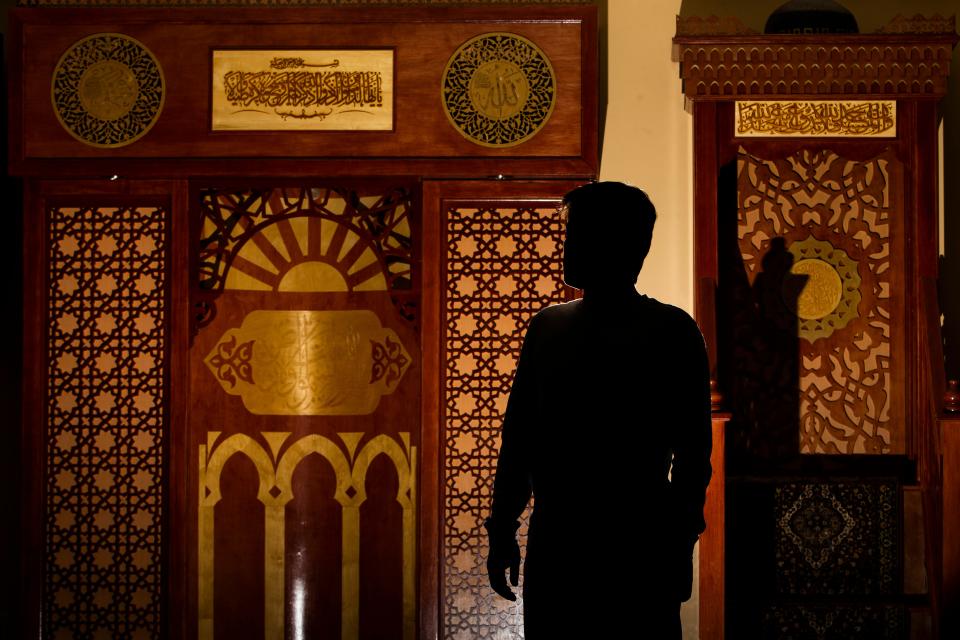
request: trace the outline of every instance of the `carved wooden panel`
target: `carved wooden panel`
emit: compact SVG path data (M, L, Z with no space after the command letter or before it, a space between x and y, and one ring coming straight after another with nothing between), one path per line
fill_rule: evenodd
M443 453L442 613L443 637L453 640L522 638L522 602L505 602L490 589L485 568L487 545L481 521L489 514L501 423L526 327L533 314L545 306L565 300L561 269L564 220L554 205L497 205L461 206L445 210L445 293L443 307L445 367L443 374L444 411L442 441ZM520 534L522 539L526 530L525 519Z
M848 159L830 151L801 150L785 157L769 159L758 157L741 148L737 163L737 254L728 258L729 279L721 284L731 306L733 339L730 382L736 406L735 414L744 421L743 445L758 454L776 457L798 450L803 453L895 453L904 451L903 407L893 380L902 365L902 286L898 275L902 262L902 167L891 151L864 161Z
M674 60L680 62L685 94L690 98L718 98L828 94L849 97L859 94L924 97L943 96L946 92L955 35L952 31L913 36L895 43L883 36L839 36L825 37L815 43L774 36L731 36L723 38L679 35L675 38Z
M47 340L48 385L47 394L43 630L50 638L130 638L140 640L161 637L161 604L164 383L166 330L165 277L168 214L165 208L153 206L53 206L47 210L49 229Z
M103 175L79 159L129 158L122 175L366 175L590 175L597 165L596 7L572 2L562 6L540 3L519 7L485 6L383 7L302 7L295 11L262 12L236 7L194 7L162 12L148 7L162 4L145 1L124 11L92 7L65 18L58 12L17 9L12 20L10 39L19 49L11 111L16 171L57 158L77 173ZM395 52L387 67L396 82L395 92L383 94L393 116L370 131L316 131L306 136L295 130L243 131L222 129L221 117L211 112L223 89L224 71L211 62L212 51L279 50L293 46L296 59L311 46L332 50L381 50ZM62 56L76 43L96 33L113 33L141 43L152 55L164 78L164 103L150 129L125 146L103 149L81 143L62 127L51 101L52 74ZM254 101L280 110L274 116L287 123L336 119L299 103L305 71L277 72L271 79L270 95ZM477 53L470 41L506 33L511 41L532 43L533 47L495 47L482 61L458 52L463 45ZM448 83L448 89L469 88L449 105L440 82L448 63L453 59L480 62ZM100 89L127 100L131 96L132 76L113 64ZM107 130L114 124L112 108L95 110ZM366 127L373 116L343 113ZM266 65L254 69L261 81L272 72ZM465 137L457 126L467 126L470 137ZM239 110L263 107L236 105ZM516 146L498 148L506 141Z
M198 261L193 294L213 305L193 341L190 354L190 455L196 475L190 478L190 631L202 640L239 637L414 640L416 630L416 547L420 388L419 333L405 310L416 308L419 292L416 239L418 219L411 181L371 181L350 187L319 182L291 187L207 189L196 192L199 228L195 236Z
M224 290L291 292L302 291L312 292L389 291L398 308L406 318L414 319L416 311L412 295L412 256L413 244L410 216L413 195L410 186L353 188L345 186L319 186L241 190L205 190L200 195L201 228L199 234L199 290L196 301L200 308L200 322L209 322L215 312L213 299Z

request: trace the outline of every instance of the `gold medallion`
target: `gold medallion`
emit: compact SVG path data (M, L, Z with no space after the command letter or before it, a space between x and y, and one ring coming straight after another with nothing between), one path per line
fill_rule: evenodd
M508 147L518 145L530 139L540 131L549 119L556 102L557 85L555 74L547 56L530 40L511 33L488 33L473 38L460 46L450 59L444 71L441 89L441 98L448 120L464 137L477 144L490 147Z
M91 147L112 148L128 145L146 134L158 118L164 102L164 81L160 65L150 51L141 43L126 35L114 33L100 33L82 39L69 48L59 60L52 78L51 97L54 111L61 125L76 139Z

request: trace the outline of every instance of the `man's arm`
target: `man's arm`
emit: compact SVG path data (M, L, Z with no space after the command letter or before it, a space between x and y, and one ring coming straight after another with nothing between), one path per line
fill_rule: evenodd
M510 584L518 586L520 555L516 537L519 520L531 497L530 454L528 443L529 423L535 414L534 405L535 401L532 354L536 317L528 329L518 362L501 430L501 444L495 477L491 515L484 524L489 534L490 549L487 564L491 585L498 594L509 600L515 600L515 596L506 583L504 572L510 570Z
M677 530L685 551L691 552L698 537L706 528L703 513L706 489L712 474L710 459L712 447L712 437L708 362L703 338L695 322L685 314L674 364L677 372L674 378L676 400L671 409L674 419L671 446L673 453L671 476L672 491L678 519Z

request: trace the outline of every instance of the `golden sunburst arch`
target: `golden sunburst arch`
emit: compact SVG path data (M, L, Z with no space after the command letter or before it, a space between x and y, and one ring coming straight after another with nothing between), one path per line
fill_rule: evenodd
M217 271L224 290L307 292L385 291L409 281L409 240L411 236L407 201L380 194L338 193L331 189L276 189L260 192L210 194L206 204L210 207L204 222L203 237L209 240L206 252L212 256L219 254L220 266L205 271Z

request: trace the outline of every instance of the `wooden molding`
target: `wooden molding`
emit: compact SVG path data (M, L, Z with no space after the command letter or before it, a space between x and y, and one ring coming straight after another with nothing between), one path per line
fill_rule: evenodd
M946 94L953 46L958 42L956 33L844 35L791 36L777 35L688 36L679 30L674 41L673 60L680 62L684 94L690 99L728 99L748 97L813 96L939 98Z
M207 7L247 7L251 6L290 7L294 4L287 0L254 0L247 2L240 0L18 0L17 5L21 7L89 7L93 8L116 7L182 7L186 6ZM518 4L518 0L301 0L296 3L296 7L312 6L399 5L441 5ZM595 0L522 0L524 4L559 5L574 5L595 4Z

